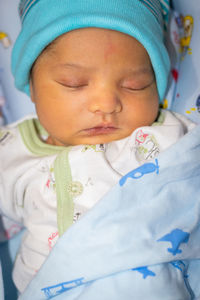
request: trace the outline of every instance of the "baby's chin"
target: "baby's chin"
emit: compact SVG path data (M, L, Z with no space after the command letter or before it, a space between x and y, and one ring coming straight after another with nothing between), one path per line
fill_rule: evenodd
M126 138L127 136L131 135L132 132L131 131L123 132L119 130L114 133L100 134L87 135L83 134L84 135L78 135L71 137L68 139L59 139L55 139L50 136L48 138L46 141L46 143L51 145L58 146L66 147L69 146L88 145L106 144L109 143Z
M127 137L129 135L125 135L115 136L106 135L104 136L97 136L90 138L86 138L71 144L71 146L82 145L90 145L105 144L113 142L118 140L122 140L122 139Z

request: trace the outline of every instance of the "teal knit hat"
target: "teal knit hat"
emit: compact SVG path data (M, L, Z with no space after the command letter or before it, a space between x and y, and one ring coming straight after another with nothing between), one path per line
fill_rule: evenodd
M22 29L15 43L12 54L12 71L15 78L15 84L18 89L25 92L29 95L29 76L32 65L44 48L60 35L75 29L89 27L93 27L104 28L119 31L135 38L144 46L150 57L155 74L160 101L163 100L167 86L170 63L167 51L164 44L163 37L163 23L162 6L166 9L168 0L73 0L20 0L19 11L22 22ZM165 12L165 20L167 15Z

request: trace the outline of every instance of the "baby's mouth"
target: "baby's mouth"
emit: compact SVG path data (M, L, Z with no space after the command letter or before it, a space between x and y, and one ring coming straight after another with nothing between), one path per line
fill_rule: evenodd
M99 135L110 134L115 133L118 128L114 126L110 125L98 125L100 126L91 127L93 128L88 128L82 131L88 135L92 136Z

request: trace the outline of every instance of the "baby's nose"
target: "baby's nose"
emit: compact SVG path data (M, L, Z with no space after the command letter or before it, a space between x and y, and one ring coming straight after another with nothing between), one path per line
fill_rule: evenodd
M89 110L94 113L99 113L110 114L120 112L122 108L122 104L119 96L117 93L117 92L107 89L105 89L100 91L101 90L94 92L96 93L92 95L90 100L89 103Z

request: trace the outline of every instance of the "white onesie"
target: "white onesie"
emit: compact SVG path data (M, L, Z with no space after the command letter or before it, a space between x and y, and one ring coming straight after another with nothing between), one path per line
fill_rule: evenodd
M23 225L26 229L19 252L16 259L13 274L14 281L19 291L23 291L41 266L53 247L59 235L62 235L64 231L96 204L124 175L149 160L155 159L160 153L174 143L196 125L182 116L168 111L162 110L158 119L153 125L138 128L128 137L122 140L100 145L84 145L69 147L52 146L45 143L47 135L36 118L27 119L0 129L0 155L1 159L0 170L0 210L3 216L5 234L8 238ZM9 220L14 220L14 223Z

